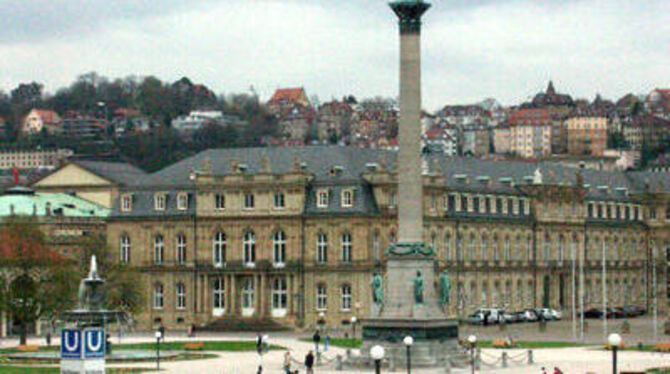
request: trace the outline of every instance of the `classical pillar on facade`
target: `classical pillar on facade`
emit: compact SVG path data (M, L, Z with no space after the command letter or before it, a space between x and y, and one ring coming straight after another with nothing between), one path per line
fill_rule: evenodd
M260 317L260 304L261 306L260 299L260 277L257 273L252 275L253 279L254 299L254 315L258 317L259 315Z
M232 317L236 315L236 304L237 300L236 287L236 281L235 276L236 275L232 274L230 275L229 276L229 283L228 281L229 286L230 298L229 296L228 303L229 313Z
M266 274L261 272L260 277L260 287L259 291L260 295L259 294L260 308L260 317L265 319L266 315L266 309L267 311L266 304L266 293L267 283Z

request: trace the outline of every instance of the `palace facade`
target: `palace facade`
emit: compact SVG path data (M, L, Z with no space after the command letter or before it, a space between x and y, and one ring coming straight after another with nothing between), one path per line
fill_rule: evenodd
M341 147L223 149L206 151L142 178L132 186L121 187L106 225L110 248L118 252L119 261L143 274L147 295L147 308L136 318L140 328L152 328L161 323L170 328L186 328L190 325L215 327L268 322L289 327L313 327L321 318L333 329L348 324L352 316L368 317L372 301L370 282L373 272L385 270L385 249L395 240L397 225L395 152ZM611 306L637 304L651 311L655 304L663 315L667 306L667 255L670 244L669 178L666 173L596 171L524 162L498 162L440 156L425 156L423 170L424 212L424 240L436 249L439 270L448 269L452 283L450 310L454 316L465 316L478 307L499 307L511 310L543 306L564 310L567 317L573 304L584 310L602 305L603 283Z

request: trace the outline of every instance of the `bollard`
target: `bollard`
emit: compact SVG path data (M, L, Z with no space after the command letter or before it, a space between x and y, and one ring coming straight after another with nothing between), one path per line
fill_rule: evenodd
M507 368L508 366L508 356L507 352L502 352L502 366L503 368Z
M343 359L341 354L338 354L336 357L336 370L338 371L342 371L343 369Z
M533 351L532 350L528 350L528 364L530 365L534 364L533 353Z

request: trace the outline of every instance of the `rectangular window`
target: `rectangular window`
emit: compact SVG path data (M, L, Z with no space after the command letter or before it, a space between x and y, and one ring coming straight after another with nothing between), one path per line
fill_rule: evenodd
M213 309L225 309L225 285L224 280L221 276L213 279L212 296Z
M507 214L513 214L513 208L514 210L513 204L513 200L512 198L508 198L507 201Z
M164 194L156 194L154 198L155 206L155 210L160 211L164 211L166 208L166 195Z
M274 195L274 208L277 209L281 209L285 208L285 196L283 192L276 191Z
M476 213L480 213L480 198L476 196L476 197L473 198L474 212Z
M352 302L351 286L347 285L343 285L341 288L341 310L346 311L347 311L351 310Z
M244 209L251 210L249 209L254 209L255 205L255 201L254 194L249 192L246 192L244 196Z
M640 219L639 210L639 206L635 206L634 209L634 218L636 221Z
M215 209L218 210L224 210L225 208L225 195L223 194L216 194L215 197Z
M178 210L186 210L188 207L188 195L185 193L180 193L177 198L177 206Z
M179 311L180 310L186 309L186 288L184 284L182 283L177 283L176 288L176 307Z
M352 238L351 234L347 233L346 233L342 235L341 242L341 261L345 263L351 263L352 261Z
M327 262L327 253L328 241L326 233L322 233L318 235L317 240L317 263L322 264L328 263Z
M625 220L630 220L630 206L626 205L625 208Z
M490 213L491 211L491 198L487 196L486 198L485 196L485 200L484 213Z
M656 209L655 207L651 207L650 209L649 207L649 216L651 220L656 220L657 216Z
M594 209L593 203L589 202L587 207L588 213L588 218L593 218L593 207Z
M458 211L467 211L468 207L468 200L466 195L462 194L460 198L460 210Z
M327 308L327 290L326 285L320 283L317 287L317 297L316 299L317 303L317 307L316 305L317 310L326 310Z
M124 212L130 212L132 209L132 196L127 194L126 194L122 196L121 201L121 211Z
M621 219L621 207L622 206L618 205L616 207L616 219L619 220Z
M447 205L448 211L453 212L455 211L455 207L456 199L455 195L451 194L449 194L447 198Z
M353 196L354 194L352 189L346 189L342 191L341 198L341 206L346 208L354 206L353 205L353 201L354 197Z
M602 204L598 204L597 207L597 213L596 218L603 218L603 209Z
M324 190L318 190L317 193L317 207L320 208L327 208L329 203L329 195L327 190L323 189Z
M163 290L163 286L161 285L156 285L154 289L154 309L162 309L164 304Z
M437 199L435 195L433 194L431 194L430 199L430 209L431 211L435 211L437 207Z
M496 197L496 213L498 214L502 214L503 212L503 201L502 197L498 197L497 199Z
M518 203L517 214L525 215L525 210L524 199L518 199Z

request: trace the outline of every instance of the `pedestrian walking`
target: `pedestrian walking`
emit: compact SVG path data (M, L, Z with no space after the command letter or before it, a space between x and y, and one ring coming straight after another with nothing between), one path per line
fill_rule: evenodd
M324 346L323 351L326 352L328 351L330 342L330 338L328 334L326 334L324 338Z
M305 360L306 373L309 374L313 374L314 356L313 351L310 350L308 354L306 355Z
M52 338L51 331L47 331L45 337L47 346L51 347L51 340Z
M547 372L544 366L543 368L542 366L541 370L541 374L547 374Z
M283 368L285 372L285 374L292 374L291 369L291 356L289 351L287 350L284 355Z
M563 373L558 367L554 367L554 373L552 374L563 374Z
M318 352L319 350L319 346L321 339L321 337L318 330L316 330L313 336L313 341L315 345L315 351Z

